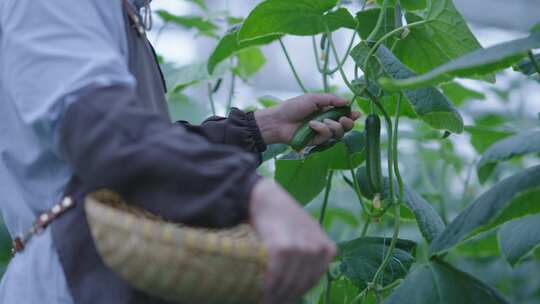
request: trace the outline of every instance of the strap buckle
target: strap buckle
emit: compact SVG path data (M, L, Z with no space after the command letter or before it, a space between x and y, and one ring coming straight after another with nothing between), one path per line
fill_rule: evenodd
M47 211L43 213L35 219L31 228L23 234L15 238L12 242L12 248L11 250L12 256L19 252L23 251L27 242L34 236L41 234L48 225L57 218L61 215L75 206L75 204L72 198L67 196L59 203L55 204L52 208Z

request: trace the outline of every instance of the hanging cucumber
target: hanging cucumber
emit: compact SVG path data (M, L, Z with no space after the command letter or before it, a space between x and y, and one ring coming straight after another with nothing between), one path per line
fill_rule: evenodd
M367 176L372 189L374 193L382 193L382 174L381 161L380 142L381 122L379 116L375 114L370 114L366 119L365 125L366 137L366 160Z
M369 180L367 173L367 168L364 166L362 166L357 169L356 174L356 175L358 182L359 189L363 197L367 199L372 200L375 196L375 194L371 186L371 182Z
M296 132L291 140L290 145L295 151L300 151L306 147L313 139L317 133L309 126L309 122L314 121L322 122L326 119L337 120L341 117L345 116L349 116L351 112L351 109L348 105L343 107L336 107L324 112L320 112L308 117Z

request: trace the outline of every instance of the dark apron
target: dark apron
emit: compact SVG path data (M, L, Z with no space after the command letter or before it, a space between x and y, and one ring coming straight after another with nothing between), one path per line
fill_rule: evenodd
M128 304L140 304L144 303L165 304L169 302L156 299L134 289L105 266L98 254L92 239L84 212L82 200L87 189L74 176L66 191L76 201L76 207L54 221L51 225L53 241L58 253L72 298L76 304L99 304L103 303ZM136 10L134 6L125 2L126 9L124 13L129 53L129 68L137 81L137 94L140 105L149 111L163 115L165 119L170 119L165 98L165 86L162 74L156 59L155 52L145 36L140 33L129 14L135 14Z

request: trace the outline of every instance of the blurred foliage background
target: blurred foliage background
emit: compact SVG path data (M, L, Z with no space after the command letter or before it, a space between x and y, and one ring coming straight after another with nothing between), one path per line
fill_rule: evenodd
M271 45L241 53L233 59L222 64L213 76L207 75L206 62L217 41L229 28L240 20L259 1L187 0L154 0L154 27L149 37L157 48L169 88L168 98L173 120L184 119L196 124L213 113L209 100L214 100L216 114L224 115L228 104L244 109L253 109L273 106L281 100L298 95L300 91L295 84L279 46ZM453 135L447 140L441 140L442 134L429 128L424 124L404 119L400 132L400 166L405 182L433 204L446 222L450 221L478 195L501 179L540 161L540 155L532 155L499 165L491 178L484 184L480 184L476 171L476 165L481 154L495 142L524 130L540 128L540 83L536 80L519 73L509 70L499 74L497 84L491 85L472 80L461 80L445 85L442 89L458 108L466 121L466 132L461 135ZM450 252L449 258L456 265L500 290L515 303L526 304L540 303L540 250L535 251L513 268L500 255L498 242L493 232L488 232ZM360 209L353 192L342 177L342 173L336 173L325 227L334 240L343 241L358 235L363 219L359 217ZM286 42L299 72L311 90L318 90L321 86L312 52L311 39L286 37ZM472 27L479 40L486 46L525 35L519 26L508 29L473 18L476 5L469 2L462 7L467 17L473 19ZM417 260L425 259L427 255L424 241L417 231L415 222L403 228L402 238L407 238L424 245L418 252ZM9 261L10 236L5 229L0 229L0 273ZM390 216L386 216L373 227L372 235L390 236L393 220ZM274 177L275 163L271 157L259 170L263 175ZM322 194L305 206L316 217L322 201ZM337 32L336 42L341 50L346 49L349 38ZM344 83L337 77L331 80L334 92L340 95ZM527 1L516 1L515 5L535 5ZM337 286L332 292L339 293L347 289ZM363 122L358 122L356 129L363 130ZM347 70L352 72L352 66L344 66ZM219 82L220 88L213 94Z

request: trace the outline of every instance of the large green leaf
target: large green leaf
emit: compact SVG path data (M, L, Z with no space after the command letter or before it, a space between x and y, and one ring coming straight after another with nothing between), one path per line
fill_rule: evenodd
M360 36L364 40L366 40L375 27L381 10L380 8L375 8L358 12L356 16L358 24L358 28L357 30ZM378 40L385 34L396 28L395 16L395 12L394 8L388 8L382 26L379 31L375 39ZM395 39L390 39L385 42L387 46L391 46Z
M509 303L498 291L466 273L461 271L442 261L437 260L433 260L429 262L418 266L406 277L404 282L383 302L386 304L505 304Z
M461 106L465 101L472 100L481 100L485 99L485 95L477 91L467 88L460 84L456 82L449 82L441 85L440 87L445 95L450 99L455 106Z
M256 47L252 47L242 51L237 54L238 62L237 60L237 65L234 70L235 74L236 74L245 81L246 81L260 70L266 63L266 58L260 49Z
M522 171L500 182L477 198L450 223L447 227L430 245L430 255L442 253L460 242L477 234L497 226L515 218L524 216L530 213L540 212L540 165Z
M471 143L475 149L479 153L483 153L492 145L496 142L503 139L513 135L514 134L512 131L499 129L499 128L479 126L466 126L465 129L471 136Z
M532 251L537 247L540 246L540 214L529 216L513 221L507 223L502 226L499 231L499 239L501 247L501 250L507 261L513 266L514 266L527 254Z
M403 203L411 210L415 217L421 233L425 239L429 242L433 241L445 228L444 223L439 215L432 205L431 205L421 196L411 188L406 185L404 187L404 199Z
M401 6L401 8L405 10L410 11L422 10L426 8L427 4L427 0L400 0L399 2ZM388 0L388 5L392 7L396 5L396 0ZM384 0L377 0L377 4L382 5L384 2Z
M322 153L316 153L304 159L303 156L293 152L276 161L275 180L285 189L298 201L304 205L308 203L312 200L324 189L329 168L330 162L329 158Z
M425 23L419 26L412 27L406 37L398 42L394 51L396 55L403 63L411 68L418 73L425 73L440 65L450 61L472 51L482 48L481 46L470 30L462 16L456 9L452 0L431 0L429 4L424 16ZM423 20L417 16L410 14L406 14L407 21L410 23Z
M306 204L315 198L323 189L326 184L326 178L329 170L348 170L350 167L355 168L365 160L363 152L365 146L363 133L356 131L350 131L343 139L324 151L316 152L313 150L306 155L292 152L277 160L276 165L275 179L294 197L303 204Z
M455 133L461 133L463 130L463 120L461 116L448 99L439 91L433 87L424 88L404 91L405 97L419 117L426 123L434 128L445 130ZM405 66L383 45L380 45L370 61L368 67L373 76L387 75L395 79L403 79L411 77L415 74ZM351 55L357 64L363 68L365 59L370 49L365 42L362 42L351 51Z
M241 51L251 47L265 45L270 43L280 38L282 35L276 35L268 36L248 41L242 42L238 42L238 34L239 28L235 28L225 35L218 43L218 44L210 56L208 60L208 70L210 74L213 74L215 70L219 63Z
M219 27L211 21L204 18L200 16L183 16L171 14L170 12L163 10L159 10L155 12L166 22L171 23L178 25L187 29L191 29L195 28L203 35L209 36L213 37L216 36L215 31L219 29Z
M455 77L465 77L484 74L503 69L508 67L525 56L527 51L531 49L540 48L540 33L536 33L528 37L507 42L484 49L480 49L467 54L440 66L422 75L399 80L387 79L380 79L380 84L387 89L395 90L409 88L414 88L431 85L445 81ZM420 56L422 59L426 56Z
M400 0L400 5L401 3L402 8L408 11L422 10L426 8L427 6L427 0Z
M338 244L340 258L342 263L340 267L343 274L353 282L359 289L364 289L372 280L374 275L381 263L390 246L391 238L369 237L361 237L350 241L343 242ZM382 285L384 286L392 282L405 276L415 260L416 243L408 240L398 239L390 261L382 274Z
M268 0L262 2L253 9L243 24L239 34L239 41L246 41L268 36L283 35L287 34L304 36L307 35L314 35L325 32L328 30L334 31L342 27L347 27L353 29L356 27L356 22L353 16L344 8L328 12L337 5L337 0Z
M526 132L522 132L510 137L508 137L497 142L484 152L478 164L477 169L478 176L481 182L485 182L494 170L499 162L507 160L516 157L522 156L526 154L540 152L540 131L530 131Z
M329 159L329 168L335 170L346 170L357 167L364 162L365 158L364 150L365 146L365 136L364 132L352 131L347 133L341 141L327 143L331 146L323 145L308 149L307 156L308 157L313 154L318 153Z
M498 256L500 251L497 236L497 229L496 229L480 234L461 244L456 247L457 252L461 255L472 257L489 257Z

